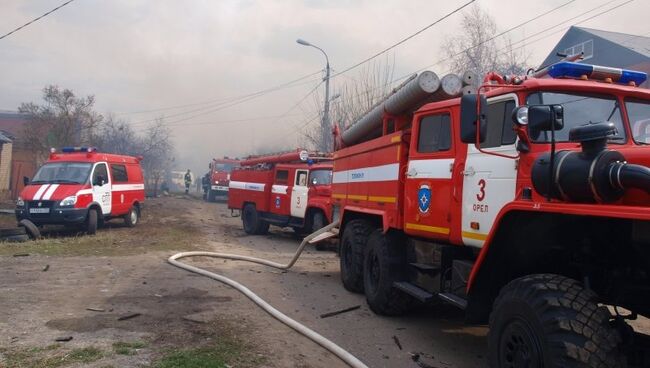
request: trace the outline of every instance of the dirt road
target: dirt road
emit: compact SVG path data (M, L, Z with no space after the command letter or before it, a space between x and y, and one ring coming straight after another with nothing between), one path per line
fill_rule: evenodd
M216 367L346 367L343 363L320 347L271 318L236 291L216 282L173 267L166 263L166 258L177 251L203 250L245 254L285 262L292 256L299 243L291 232L273 228L268 236L248 236L242 231L240 219L231 217L225 205L180 198L160 198L149 202L142 223L135 229L125 228L117 222L100 231L96 237L77 236L74 232L50 232L47 239L23 245L0 244L0 367L192 367L193 359L214 360ZM336 342L372 367L485 367L486 328L464 326L461 313L450 307L423 308L406 317L390 318L376 316L367 308L363 296L347 292L340 284L337 257L334 252L309 249L292 270L285 272L246 263L207 259L193 259L188 262L226 275L248 286L280 310ZM320 318L321 314L359 305L360 309L327 318ZM73 339L66 342L54 342L61 337Z

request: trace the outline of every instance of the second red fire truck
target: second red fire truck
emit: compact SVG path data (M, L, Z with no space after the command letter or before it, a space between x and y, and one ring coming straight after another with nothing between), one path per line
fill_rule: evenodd
M239 160L231 158L226 157L219 159L215 158L210 162L208 176L209 183L206 183L205 190L205 199L211 203L220 198L227 199L229 188L230 174L234 168L239 167Z
M300 233L309 233L323 227L331 222L331 185L332 171L331 156L317 152L309 152L304 149L276 154L250 157L240 162L241 167L234 169L230 175L228 207L240 211L244 229L249 234L263 234L267 232L270 225L293 228Z

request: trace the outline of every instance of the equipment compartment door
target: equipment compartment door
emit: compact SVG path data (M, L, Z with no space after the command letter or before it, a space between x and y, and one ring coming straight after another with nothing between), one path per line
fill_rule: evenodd
M408 167L406 171L404 228L407 234L448 241L450 233L452 185L452 176L454 165L454 150L452 138L452 131L453 127L451 111L443 111L420 117L415 124L411 141Z
M112 209L112 199L111 184L106 163L97 163L93 171L91 184L92 188L93 201L99 204L103 215L105 216L110 214Z
M482 247L492 228L497 214L508 203L514 200L516 187L517 161L513 159L482 153L473 144L469 144L466 163L463 173L462 221L461 232L463 244ZM487 136L481 145L481 149L511 156L516 156L516 134L513 129L512 110L517 106L517 98L514 93L493 98L488 101L487 114L488 123Z
M295 170L295 179L291 195L291 217L304 218L307 207L308 193L308 187L307 183L308 177L308 170Z

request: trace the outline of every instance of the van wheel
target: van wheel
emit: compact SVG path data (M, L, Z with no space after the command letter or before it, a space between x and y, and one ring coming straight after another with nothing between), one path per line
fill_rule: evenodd
M593 291L584 289L578 281L563 276L548 274L535 274L515 279L502 288L494 304L493 310L490 316L488 340L489 363L491 367L565 367L592 368L613 368L626 366L625 359L620 350L621 338L618 332L610 323L611 316L606 307L598 305L596 295Z
M86 232L88 235L92 235L96 234L97 229L98 225L98 215L97 210L93 209L89 209L86 221Z
M258 235L267 234L269 227L269 223L264 221L259 218L259 215L254 205L252 204L245 204L242 214L242 219L244 230L247 234L254 235Z
M406 260L406 248L397 235L389 233L384 234L382 229L376 229L369 236L364 256L364 289L367 301L370 307L375 313L383 315L400 315L410 310L415 303L415 299L409 295L393 287L393 283L406 280L405 270Z
M135 227L139 220L139 218L140 214L138 209L137 206L132 206L128 213L124 216L125 224L129 227Z
M31 239L39 239L41 236L39 228L32 222L30 220L24 219L19 222L19 226L20 226L24 227L27 233Z
M340 258L340 272L343 285L348 291L362 293L364 289L363 278L363 256L369 234L374 230L372 226L368 221L361 219L357 219L349 222L346 226L341 239L339 248Z

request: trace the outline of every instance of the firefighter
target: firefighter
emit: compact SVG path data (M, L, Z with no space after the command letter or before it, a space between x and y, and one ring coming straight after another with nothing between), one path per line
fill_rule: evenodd
M202 179L203 199L207 199L209 189L211 184L210 181L210 172L207 172L202 178Z
M190 169L188 169L184 177L185 190L185 194L188 194L191 183L192 182L191 173Z

